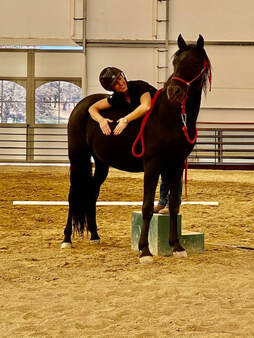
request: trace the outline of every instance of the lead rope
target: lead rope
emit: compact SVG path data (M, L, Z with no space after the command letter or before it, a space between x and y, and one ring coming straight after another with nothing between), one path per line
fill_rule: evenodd
M188 158L187 156L184 163L185 175L184 177L185 181L185 187L184 185L185 189L185 196L186 200L188 198L187 187L187 179L188 163Z
M145 148L143 136L143 131L145 127L147 121L154 107L157 100L159 94L162 90L164 88L160 88L155 94L152 100L150 109L145 115L142 121L141 125L140 130L132 146L132 153L135 157L139 158L143 156L145 152ZM140 138L141 144L141 153L137 154L135 150L137 143L139 140Z

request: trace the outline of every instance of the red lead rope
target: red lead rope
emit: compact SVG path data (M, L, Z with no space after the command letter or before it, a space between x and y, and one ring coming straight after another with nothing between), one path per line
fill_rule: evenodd
M143 156L145 151L145 147L143 137L143 131L145 127L147 121L154 107L157 100L159 94L162 90L162 88L158 90L154 96L151 103L151 107L150 109L145 115L142 121L139 133L134 142L132 146L132 155L139 158ZM140 139L142 147L141 153L137 154L135 150L137 143L139 140Z

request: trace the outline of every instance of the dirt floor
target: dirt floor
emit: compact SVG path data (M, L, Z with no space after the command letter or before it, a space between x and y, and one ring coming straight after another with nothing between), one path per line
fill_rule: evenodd
M91 246L88 239L74 239L72 249L60 249L68 208L64 206L12 206L13 200L47 200L58 201L67 200L69 181L69 167L26 167L0 166L1 195L0 200L0 310L0 337L254 337L254 249L254 205L253 197L254 187L254 172L235 171L189 171L188 201L218 201L220 206L183 205L181 209L183 229L204 232L205 236L205 252L182 259L171 257L155 257L153 265L141 265L138 260L138 253L131 250L131 212L141 207L98 206L98 224L102 242L100 246ZM100 201L142 201L142 174L130 174L112 170L101 192Z

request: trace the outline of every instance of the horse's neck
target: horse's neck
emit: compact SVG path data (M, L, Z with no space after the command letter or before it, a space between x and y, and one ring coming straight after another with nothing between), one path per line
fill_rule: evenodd
M163 126L166 126L167 128L174 129L177 124L179 128L183 126L182 125L181 113L184 113L181 109L181 104L176 104L168 99L166 92L163 92L159 98L159 106L156 114L152 114L152 118L156 119L152 122L156 124L156 121L163 121ZM194 91L190 90L189 97L187 101L185 106L186 114L187 128L191 131L195 132L196 124L197 119L199 111L201 99L201 91ZM159 115L159 120L158 118Z
M196 126L196 122L198 117L201 101L201 97L202 91L201 89L199 90L190 90L189 98L188 99L186 103L187 124L187 127L191 128L195 128Z

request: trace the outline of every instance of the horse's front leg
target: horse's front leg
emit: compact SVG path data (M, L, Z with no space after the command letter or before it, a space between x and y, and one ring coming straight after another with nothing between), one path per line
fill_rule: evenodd
M169 183L169 187L170 187L168 199L169 208L170 220L169 241L169 245L173 247L173 255L179 258L188 256L185 250L181 245L179 241L179 238L177 230L177 215L178 215L181 202L182 182L182 175L178 176L177 176L174 180Z
M150 222L153 215L154 203L154 199L157 185L159 177L159 173L158 170L154 170L152 166L145 168L144 177L144 184L143 205L142 210L143 220L139 242L139 250L141 251L140 258L140 263L152 263L153 257L149 249L148 237L149 231Z

